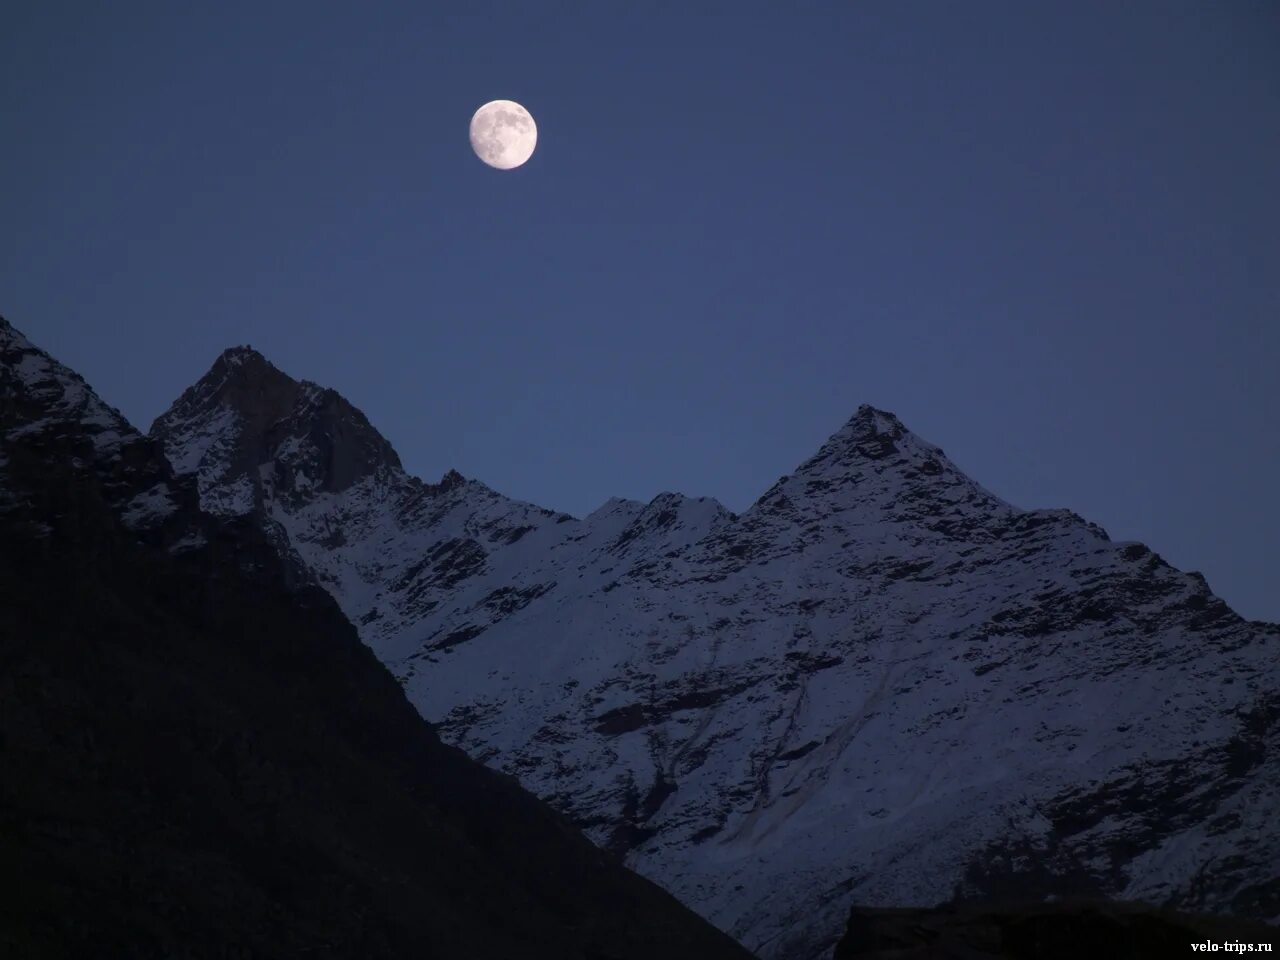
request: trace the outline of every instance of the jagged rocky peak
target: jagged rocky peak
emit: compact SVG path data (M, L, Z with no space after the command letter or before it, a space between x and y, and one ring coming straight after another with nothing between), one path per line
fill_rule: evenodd
M895 463L899 465L915 465L925 473L941 473L944 465L949 466L941 449L915 436L893 413L863 404L839 431L831 436L816 454L798 468L797 473L809 475L854 467L872 462Z
M709 497L692 498L678 493L664 492L656 496L640 510L617 538L614 545L621 547L632 541L641 540L654 549L689 545L733 519L733 514L717 501Z
M0 518L22 518L29 529L48 534L54 529L47 521L48 503L44 490L87 482L96 485L103 501L134 534L153 543L173 542L187 532L185 524L171 522L180 506L192 507L197 500L193 487L175 480L156 444L140 435L118 411L101 400L83 378L34 345L22 333L0 317ZM50 471L49 459L59 459L60 470Z
M116 457L126 440L137 440L134 432L122 415L97 397L80 376L36 347L4 318L0 317L0 418L13 423L9 436L51 433L65 436L73 423L79 437L89 440L88 458Z
M450 469L444 474L439 482L433 486L439 492L447 492L463 485L467 483L466 478L455 469Z
M261 353L246 345L229 348L216 359L208 372L181 396L171 408L156 423L193 414L211 407L225 407L250 420L272 422L288 414L297 401L302 385L269 362Z
M852 511L868 521L889 517L922 519L956 513L991 512L1003 514L1012 508L963 474L946 456L942 449L911 432L895 414L864 404L812 456L766 491L743 517L749 527L780 522L824 522L834 514Z
M664 492L654 497L643 509L635 522L641 524L650 529L661 529L686 526L711 527L732 518L733 514L714 498L704 497L693 498L678 493Z
M267 494L305 500L319 493L339 493L378 473L401 473L400 460L388 441L371 425L365 415L334 390L288 376L250 346L236 346L223 352L205 375L154 422L150 434L163 443L177 473L199 475L202 493L218 489L209 506L222 513L246 513ZM271 468L263 475L258 469L265 464Z

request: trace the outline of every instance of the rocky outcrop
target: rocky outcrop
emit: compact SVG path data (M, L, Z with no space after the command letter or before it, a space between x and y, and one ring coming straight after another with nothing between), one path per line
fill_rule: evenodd
M224 517L261 510L265 499L279 497L298 504L316 493L340 493L371 477L402 473L399 458L386 440L371 427L364 415L334 391L287 377L249 346L225 350L205 377L180 397L169 411L154 423L150 434L171 450L181 449L184 457L173 464L179 475L196 474L206 507ZM259 468L269 464L273 468L265 473Z

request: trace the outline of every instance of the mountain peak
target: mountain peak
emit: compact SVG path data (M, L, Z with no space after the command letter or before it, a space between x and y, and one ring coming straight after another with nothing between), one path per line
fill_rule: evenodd
M258 351L249 345L230 347L219 355L208 372L196 385L207 383L225 391L238 386L242 390L247 387L252 390L277 389L293 393L298 390L304 381L297 380L280 370Z
M877 408L870 404L864 403L859 405L857 409L848 422L848 424L864 424L886 426L895 426L902 429L901 422L894 413Z
M847 422L826 441L816 454L798 468L797 473L828 472L833 469L845 472L859 464L878 461L911 463L928 461L936 467L946 457L940 449L913 434L894 413L862 403ZM934 472L933 467L927 467L925 472Z
M893 413L864 403L814 454L791 473L782 477L756 501L750 512L756 517L767 516L777 521L795 522L797 509L806 516L830 513L840 503L840 510L856 508L869 514L909 511L918 515L924 523L930 511L942 509L949 513L955 500L967 502L966 510L981 503L981 509L1002 509L1005 505L966 476L946 456L942 449L916 435Z
M441 493L450 491L458 487L463 486L467 482L465 477L455 469L451 468L445 473L437 484L433 485L433 489L437 492Z
M400 460L387 440L371 425L365 415L334 390L289 376L249 345L231 347L218 356L207 373L154 422L150 433L162 442L177 473L199 473L204 492L218 486L240 490L225 512L245 513L265 495L307 496L318 491L336 493L382 470L400 471ZM272 491L263 490L259 466L276 464Z
M230 411L261 428L284 417L296 404L303 385L282 372L251 346L232 346L217 357L207 372L181 395L170 408L153 423L151 432L158 435L171 432L175 422L207 418L223 411Z
M910 432L894 413L864 403L859 406L855 412L836 435L859 440L885 436L897 439Z
M220 359L235 359L239 358L260 360L265 361L264 355L248 344L236 345L226 348L220 356Z
M263 354L248 344L232 346L223 351L215 361L214 368L229 369L245 368L247 371L276 369L266 358Z
M121 414L101 400L80 376L37 347L22 332L0 317L0 395L5 401L0 423L7 423L10 439L23 434L59 433L70 424L92 438L94 455L116 456L125 440L137 435Z

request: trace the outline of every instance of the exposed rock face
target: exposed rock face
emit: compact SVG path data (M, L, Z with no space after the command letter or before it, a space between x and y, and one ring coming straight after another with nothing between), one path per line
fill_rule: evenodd
M519 778L634 866L768 958L829 955L851 904L919 905L1008 894L1115 896L1262 918L1280 917L1280 797L1278 627L1243 621L1212 594L1201 576L1176 571L1140 543L1113 543L1100 528L1065 510L1018 510L980 487L891 414L864 406L812 457L737 517L712 501L665 493L648 504L613 499L581 521L513 500L455 474L433 487L408 476L387 457L342 490L312 480L318 415L295 403L281 420L256 425L216 397L217 368L154 428L179 473L194 473L211 509L236 500L327 589L443 738ZM256 450L259 461L229 468L220 450ZM235 476L264 478L241 498Z
M1074 960L1080 957L1106 957L1121 960L1159 960L1166 957L1195 955L1194 944L1206 944L1205 953L1226 951L1225 944L1275 944L1277 929L1256 922L1176 913L1133 904L1080 901L1042 904L999 904L931 909L853 909L847 932L835 950L835 960Z
M17 880L0 903L0 954L6 957L253 958L575 958L579 960L747 958L746 952L650 883L628 872L519 786L440 742L322 589L296 583L253 517L218 518L199 511L195 483L175 476L155 441L140 436L79 379L0 320L0 824L2 873ZM336 490L380 455L375 446L336 452L319 480ZM355 424L340 401L315 405L316 420ZM287 383L266 386L285 398Z
M315 493L340 493L369 478L402 473L398 457L387 441L371 427L364 415L335 392L287 377L248 346L225 350L206 377L183 394L170 410L153 425L152 434L171 450L182 450L184 458L173 465L180 475L197 474L206 508L223 516L238 516L261 508L265 498L280 498L299 504Z

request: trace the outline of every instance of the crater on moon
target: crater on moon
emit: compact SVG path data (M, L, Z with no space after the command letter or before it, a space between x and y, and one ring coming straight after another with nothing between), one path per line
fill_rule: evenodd
M509 100L495 100L481 106L472 117L470 127L470 139L473 150L484 163L497 169L508 170L524 164L533 153L537 139L537 127L530 113L520 104Z

